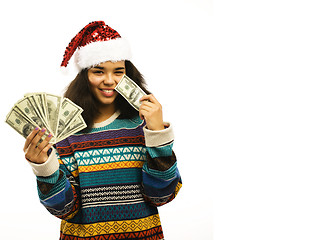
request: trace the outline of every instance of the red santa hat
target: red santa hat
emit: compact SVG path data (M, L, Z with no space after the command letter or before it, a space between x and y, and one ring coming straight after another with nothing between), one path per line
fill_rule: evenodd
M64 57L60 67L67 67L69 61L75 52L75 62L78 69L80 71L83 69L89 68L106 61L113 61L130 60L131 56L130 46L126 40L120 36L118 32L106 25L104 21L94 21L85 26L71 41L65 51Z

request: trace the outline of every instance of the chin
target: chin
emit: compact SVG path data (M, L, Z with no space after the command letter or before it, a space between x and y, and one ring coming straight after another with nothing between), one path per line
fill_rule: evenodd
M115 99L115 98L116 97L112 98L106 99L108 98L103 99L99 99L100 103L104 105L109 105L113 103L114 103Z

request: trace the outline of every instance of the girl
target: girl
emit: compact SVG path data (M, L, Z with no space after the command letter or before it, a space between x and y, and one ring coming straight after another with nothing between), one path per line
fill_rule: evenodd
M163 122L161 105L155 97L146 90L143 77L130 61L130 50L127 42L114 30L101 21L88 23L71 41L65 52L61 67L66 67L68 62L75 52L75 59L79 72L75 79L69 85L64 96L69 98L84 109L82 115L87 124L86 129L52 146L48 143L52 136L50 134L44 141L38 142L45 133L47 129L36 129L27 137L24 148L25 155L37 177L37 184L40 201L50 213L62 219L61 226L60 239L164 239L157 207L170 202L176 195L181 187L181 180L176 163L176 158L172 150L173 142L173 133L171 124ZM138 112L119 94L114 89L125 73L132 79L148 94L141 99L142 103Z

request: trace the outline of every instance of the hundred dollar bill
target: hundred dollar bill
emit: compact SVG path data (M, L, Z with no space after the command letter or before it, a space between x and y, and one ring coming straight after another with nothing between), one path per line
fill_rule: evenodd
M54 135L55 136L57 136L57 131L59 112L60 114L61 102L62 98L59 96L58 96L51 94L46 94L47 104L48 119L47 119L50 125L50 129L51 128Z
M31 122L35 125L39 126L41 128L45 127L44 121L39 113L32 105L32 103L26 98L25 98L18 101L13 108L15 111Z
M15 105L16 110L24 115L24 117L25 117L35 123L41 128L45 127L48 131L52 131L51 130L45 119L43 119L43 117L37 110L32 103L30 97L28 97L18 101Z
M139 100L142 97L147 94L132 80L128 76L124 75L117 85L115 89L118 93L120 93L130 104L133 107L138 111L141 104Z
M58 122L56 134L57 138L61 138L61 134L63 133L64 129L68 128L71 123L73 123L74 118L77 118L83 111L83 109L77 105L67 98L63 98L63 100L61 104L61 107L58 118Z
M25 138L27 138L30 133L37 127L39 128L40 126L39 127L36 123L31 121L25 117L15 108L13 108L9 113L6 118L6 123L7 123L21 135ZM49 133L48 132L41 138L43 139L47 137ZM53 143L53 139L49 142Z
M44 120L48 119L48 115L46 105L47 107L46 95L47 94L42 92L39 92L35 93L28 93L24 95L24 97L28 97L33 103L33 105L41 115Z
M61 134L61 135L57 140L57 142L61 141L66 138L83 129L87 126L84 120L80 114L76 119L74 119L72 123L65 129L64 130Z
M35 99L35 95L34 97L33 95L28 93L29 94L25 94L24 98L28 98L28 99L39 116L42 116L40 117L44 120L45 119L45 115L42 110L40 106L39 107Z

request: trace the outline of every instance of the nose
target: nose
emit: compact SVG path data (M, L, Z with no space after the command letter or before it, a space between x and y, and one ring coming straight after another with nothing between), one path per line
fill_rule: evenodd
M105 85L112 85L116 82L115 81L112 75L110 74L106 74L106 75L103 82Z

